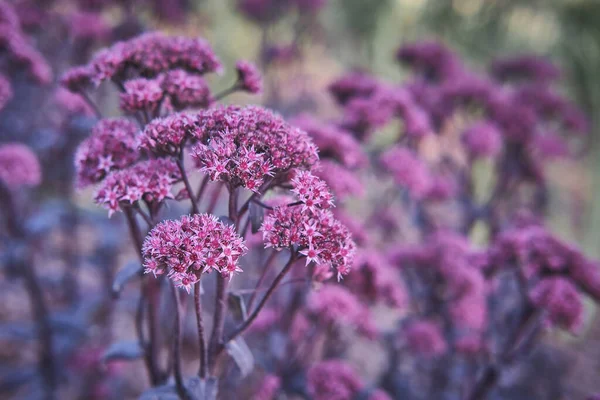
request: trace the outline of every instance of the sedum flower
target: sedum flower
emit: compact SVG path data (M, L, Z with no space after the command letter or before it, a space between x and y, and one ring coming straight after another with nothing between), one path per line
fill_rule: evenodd
M584 310L580 295L575 285L565 278L559 277L552 277L543 279L534 286L529 293L532 302L535 306L547 311L547 321L550 325L563 327L573 332L577 332L581 328Z
M165 73L160 77L161 86L165 93L169 95L171 103L175 109L183 109L189 107L197 107L204 108L209 106L212 100L209 87L203 77L189 73L185 70L177 69Z
M147 236L143 245L144 264L145 272L157 275L166 273L169 278L173 280L178 287L183 287L189 292L190 288L198 281L200 274L215 271L231 278L234 273L242 271L239 265L239 258L245 254L247 250L242 238L237 234L234 227L220 222L216 217L206 214L196 214L192 216L184 216L177 220L169 220L161 222Z
M498 128L494 123L487 121L480 121L469 127L463 134L463 142L468 152L474 157L494 157L501 151L502 145L502 137Z
M160 83L156 80L141 78L125 81L124 87L125 91L120 94L120 106L122 110L132 114L139 111L145 111L152 112L157 109L163 97L164 93Z
M447 348L447 344L444 338L440 327L436 322L428 320L418 320L412 322L405 328L404 333L407 344L411 351L418 354L430 357L440 355L446 352Z
M172 161L165 159L155 159L140 162L122 170L114 171L105 178L95 194L95 201L109 210L109 215L119 210L122 204L132 205L139 201L143 200L149 203L157 204L167 198L173 198L171 191L173 185L181 179L180 171Z
M262 78L260 73L254 64L243 60L241 60L236 63L236 68L238 79L237 86L242 90L251 93L256 94L262 92Z
M183 113L175 113L163 118L156 118L146 125L142 133L139 138L139 147L159 155L178 155L185 140L192 137L192 132L196 131L196 119L194 115Z
M93 128L90 136L80 144L75 155L75 163L77 178L77 186L82 187L99 182L111 171L127 167L139 159L136 137L139 128L132 122L122 118L113 118L100 120Z
M356 397L364 385L360 377L349 364L340 360L327 360L313 364L308 371L307 376L307 381L308 391L311 397L315 400L350 400Z

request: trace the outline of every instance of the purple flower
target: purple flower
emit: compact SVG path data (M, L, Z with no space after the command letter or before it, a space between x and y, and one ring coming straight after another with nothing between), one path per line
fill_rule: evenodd
M15 189L25 186L36 186L40 184L42 177L41 168L37 156L32 152L30 148L22 144L16 143L8 143L0 146L0 179L8 188Z
M159 275L166 272L169 278L173 280L178 287L183 287L189 292L194 283L198 281L201 273L216 271L231 278L234 273L242 271L239 265L239 258L245 254L247 250L242 238L235 231L234 226L224 224L215 217L207 214L197 214L192 216L184 216L177 220L164 221L157 225L147 236L143 245L144 264L145 272Z
M165 73L160 79L162 89L168 94L172 105L178 110L190 107L196 107L205 108L209 106L212 101L209 87L205 80L200 76L192 74L180 69L176 69Z
M474 157L494 157L501 151L502 145L502 139L501 134L498 128L494 123L487 121L480 121L469 127L463 134L463 141L468 152Z
M462 66L457 56L442 44L434 41L424 41L417 43L403 46L398 50L397 55L398 60L407 65L427 80L436 82L449 80L454 78L462 72Z
M80 144L75 155L75 162L77 178L77 185L81 188L100 181L112 170L125 168L139 159L139 153L137 147L136 135L138 131L137 126L131 121L120 118L100 120L93 128L90 136Z
M148 123L139 137L139 147L150 151L159 155L178 155L185 140L193 137L197 129L196 123L197 121L195 114L179 113L175 113L163 118L157 118Z
M181 174L178 168L172 161L165 159L155 159L137 163L127 168L110 173L102 182L95 195L95 201L109 210L109 215L119 210L122 205L132 205L142 200L155 207L166 198L173 198L171 191L173 185L181 180Z
M254 64L243 60L241 60L236 63L236 69L238 76L238 82L237 84L240 89L247 92L255 94L262 92L262 78L260 73Z
M264 376L261 380L257 389L252 398L254 400L274 400L277 393L281 387L281 379L275 375L268 374Z
M164 93L159 81L155 80L151 80L143 78L137 78L125 82L124 86L125 92L120 94L120 107L125 111L132 114L139 111L143 111L154 112L159 105L163 97Z
M548 312L547 317L548 324L563 327L573 332L578 331L581 327L583 320L583 305L577 288L568 280L560 277L553 277L543 279L534 286L529 293L532 303L537 307L544 309Z
M363 97L369 97L379 88L380 84L375 78L365 72L356 71L347 74L330 84L328 88L330 92L340 105L344 105L353 99Z
M339 200L350 196L361 196L364 192L364 188L362 183L355 173L341 165L333 161L327 160L321 160L314 169L314 174L325 181L333 193L334 193Z
M72 68L65 73L61 79L61 84L69 90L73 92L79 92L85 89L91 85L94 72L87 66L78 66Z
M340 360L326 360L312 365L307 374L307 381L308 391L311 397L315 400L350 400L354 398L364 385L359 376L350 365Z
M414 198L419 199L427 195L431 187L432 181L431 173L426 165L410 150L399 146L395 146L383 153L380 159L383 165L392 175L398 184L405 187Z
M404 332L406 342L411 351L418 354L429 357L437 356L445 353L447 349L447 345L440 328L437 323L429 320L412 321L405 329Z

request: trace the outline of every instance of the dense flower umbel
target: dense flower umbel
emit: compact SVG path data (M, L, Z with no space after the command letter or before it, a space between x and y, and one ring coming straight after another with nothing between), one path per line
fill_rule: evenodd
M176 113L163 118L157 118L148 123L139 138L139 147L150 151L159 155L178 155L181 149L182 144L186 138L192 137L192 132L196 131L196 119L194 115L183 113Z
M35 186L39 184L42 178L40 165L37 156L32 152L30 148L22 144L16 143L8 143L0 146L0 179L8 188L15 189L24 186Z
M209 174L212 180L221 180L229 182L234 185L243 186L251 190L258 190L268 176L276 177L295 168L309 169L318 160L317 149L306 133L287 124L280 116L260 107L241 107L231 106L202 111L197 115L198 123L197 137L201 142L192 149L195 158L200 169Z
M129 69L136 70L142 77L153 78L163 72L175 69L182 69L191 73L200 74L220 70L221 64L207 42L199 38L189 38L178 36L171 37L158 33L146 33L128 41L116 43L112 46L97 53L88 65L90 80L97 84L105 80L113 80L122 81L125 77L125 72ZM66 82L75 82L75 79L66 79ZM81 72L85 70L77 69Z
M314 174L324 180L339 200L349 196L361 196L364 192L364 187L358 176L352 171L333 161L327 160L321 160L314 169Z
M232 277L234 273L241 271L238 260L248 251L242 239L236 232L233 226L222 223L214 216L206 214L198 214L191 216L184 216L177 220L170 220L160 223L152 230L144 241L143 250L145 272L157 275L165 273L180 287L184 287L188 292L201 273L216 271L225 276Z
M181 179L180 171L172 161L165 159L155 159L137 163L126 169L115 171L107 176L97 190L95 197L95 201L105 207L109 210L109 215L119 210L121 204L130 205L142 200L155 205L166 198L173 198L171 191L172 186Z
M275 206L273 210L267 214L262 225L263 237L266 247L272 247L278 250L297 247L300 254L306 257L307 264L313 262L329 266L338 272L338 279L349 272L354 257L355 245L347 228L333 217L332 213L327 210L332 204L332 197L325 183L320 179L307 172L299 171L292 180L293 190L299 200L298 204L294 204Z
M124 85L125 92L120 94L120 106L123 111L130 113L134 113L138 111L147 111L152 112L157 108L163 97L163 90L159 82L153 79L138 78L136 79L128 80Z
M247 92L256 94L262 92L262 78L260 73L254 64L243 60L241 60L236 63L236 69L238 76L238 80L237 84L240 89Z
M177 69L168 72L161 76L161 85L166 94L168 94L173 107L178 110L190 107L199 107L203 108L209 106L211 102L211 96L209 87L205 80L200 76L189 73L184 70Z
M78 186L83 187L100 181L112 170L125 168L138 160L139 156L136 139L138 128L133 122L120 118L104 119L98 122L92 130L90 137L81 143L75 155L75 162Z

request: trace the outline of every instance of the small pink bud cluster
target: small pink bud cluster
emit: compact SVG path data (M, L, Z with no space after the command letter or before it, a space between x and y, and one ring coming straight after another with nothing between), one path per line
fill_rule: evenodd
M136 139L138 128L132 121L121 118L105 119L98 122L92 130L90 137L81 143L75 155L75 162L78 186L83 187L99 182L112 170L125 168L138 160L139 156Z
M22 144L16 143L8 143L0 146L0 179L8 188L15 189L24 186L36 186L40 184L42 176L39 161L37 157L30 148Z
M167 198L173 198L171 191L173 184L181 180L181 175L179 170L175 164L171 161L166 159L152 159L154 160L143 161L121 170L115 171L107 176L99 187L95 195L95 201L109 210L109 216L120 209L121 204L132 205L139 201L143 200L148 203L157 203Z
M198 281L200 274L215 271L231 278L234 273L242 271L239 265L239 258L245 254L247 250L242 238L237 234L234 227L220 222L216 217L206 214L197 214L192 216L184 216L177 220L164 221L156 226L146 237L143 247L143 253L145 260L145 272L159 275L164 273L175 282L178 287L183 287L189 292L190 288Z
M240 89L247 92L255 94L262 92L262 78L260 73L254 64L243 60L241 60L236 63L236 69L238 76L238 80L237 84Z
M278 250L297 247L300 254L306 257L306 264L313 262L329 266L338 272L338 279L349 272L354 258L355 244L348 229L333 217L332 213L323 207L331 207L331 195L323 181L306 172L299 172L292 181L294 191L300 200L301 206L292 204L281 206L277 206L266 216L261 229L266 247L272 247Z

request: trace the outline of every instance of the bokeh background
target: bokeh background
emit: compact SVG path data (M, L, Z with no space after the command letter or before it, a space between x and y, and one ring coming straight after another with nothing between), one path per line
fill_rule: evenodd
M227 67L241 58L253 61L265 72L265 89L262 95L253 97L237 93L226 99L227 103L262 103L288 116L306 111L329 119L339 112L326 90L328 84L342 73L355 68L365 69L389 81L398 81L408 74L394 59L395 51L401 44L426 39L440 40L458 53L475 69L484 70L494 58L504 55L531 53L548 57L563 69L562 90L587 112L591 127L585 148L575 159L557 161L552 165L549 176L550 200L548 221L553 231L564 238L581 246L589 257L600 258L600 1L591 0L330 0L322 11L310 18L300 20L294 13L284 14L268 23L251 21L238 11L235 0L141 0L122 7L109 7L101 12L101 18L112 31L100 40L84 40L103 30L84 23L79 31L70 24L36 24L35 9L45 10L60 18L71 19L75 1L15 1L31 22L28 32L35 38L38 50L47 57L57 77L72 65L84 63L94 51L114 41L115 37L129 37L143 30L157 29L170 33L206 37ZM72 186L72 150L87 133L91 122L83 118L68 121L72 143L65 143L63 115L52 106L54 86L41 89L31 87L23 73L12 70L15 98L0 117L2 141L16 140L30 142L35 149L50 155L42 159L46 180L38 194L55 220L34 220L40 232L59 221L66 228L53 239L64 252L86 253L86 249L111 248L121 233L122 221L117 217L105 222L105 213L92 203L91 191L75 192ZM583 399L589 393L600 390L600 323L595 307L590 303L585 328L579 336L558 333L545 336L545 340L558 350L548 366L549 373L562 377L573 399ZM2 334L10 336L10 314L21 307L18 291L6 287ZM225 76L208 78L216 93L236 79L232 68L225 68ZM79 228L77 243L71 242L73 235L65 218L84 218L90 226ZM107 93L103 100L104 110L117 109L114 94ZM123 252L114 262L117 266L129 259L132 253ZM59 200L66 193L72 194L74 203L65 205ZM69 212L69 207L85 210L87 214ZM96 272L89 272L90 281L98 277ZM93 231L102 225L102 234Z

